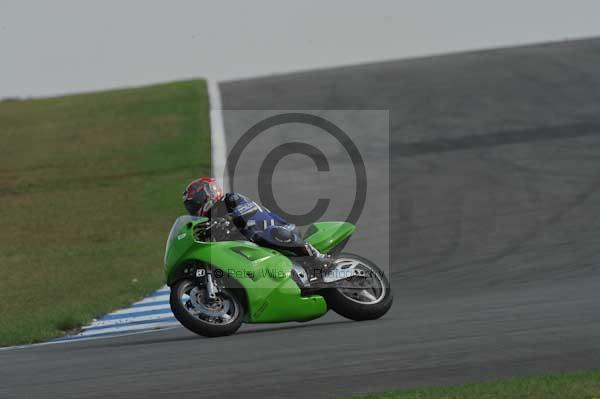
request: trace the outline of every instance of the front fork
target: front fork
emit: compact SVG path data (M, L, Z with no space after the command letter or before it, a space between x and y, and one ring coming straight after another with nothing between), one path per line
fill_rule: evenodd
M199 286L204 285L206 286L207 301L212 302L216 299L216 295L218 291L219 291L214 279L213 272L211 269L200 268L196 270L196 281Z
M206 280L206 287L208 299L210 301L214 301L216 298L216 293L218 292L218 288L214 282L212 271L208 271L207 273Z

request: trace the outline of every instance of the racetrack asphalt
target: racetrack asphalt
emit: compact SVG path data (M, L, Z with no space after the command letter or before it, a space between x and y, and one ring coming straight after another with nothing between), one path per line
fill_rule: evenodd
M390 252L390 275L395 297L394 306L382 320L352 323L332 314L310 323L244 327L236 336L206 340L180 329L110 339L0 351L0 397L108 397L141 398L169 396L271 398L319 398L396 388L476 381L520 375L600 368L600 39L585 40L440 56L221 83L223 106L227 109L289 110L344 109L384 109L390 111L390 242L379 235L380 211L375 205L366 209L358 237L350 246L351 251ZM299 159L292 159L277 170L279 179L303 179ZM314 187L284 194L286 202L315 203ZM243 127L226 115L225 126L230 147ZM239 192L257 182L240 180ZM316 184L326 191L326 178ZM305 173L315 170L310 162Z

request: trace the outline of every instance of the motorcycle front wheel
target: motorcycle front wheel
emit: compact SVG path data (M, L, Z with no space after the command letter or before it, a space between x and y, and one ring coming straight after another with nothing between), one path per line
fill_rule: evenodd
M391 308L393 297L388 279L376 264L367 259L354 254L342 253L334 260L332 267L342 269L351 267L356 271L355 276L340 281L335 288L328 288L324 294L329 307L337 313L349 319L357 321L377 319L383 316Z
M209 337L214 337L230 335L236 332L241 325L244 317L244 308L239 298L233 290L221 288L216 294L216 298L209 300L205 287L196 286L194 280L184 279L177 282L171 287L170 302L171 309L176 318L183 326L197 334Z

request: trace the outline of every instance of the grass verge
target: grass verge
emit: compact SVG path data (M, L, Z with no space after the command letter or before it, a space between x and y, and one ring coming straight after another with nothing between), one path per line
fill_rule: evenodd
M166 234L175 217L183 212L179 197L187 181L210 170L210 143L207 95L205 81L196 80L119 90L35 100L0 102L0 218L2 226L0 235L0 346L43 341L85 324L93 318L141 298L163 284L162 259Z
M600 399L600 372L594 371L570 373L508 379L490 382L444 387L422 388L408 390L396 391L353 397L353 399L548 399L552 398L563 399Z

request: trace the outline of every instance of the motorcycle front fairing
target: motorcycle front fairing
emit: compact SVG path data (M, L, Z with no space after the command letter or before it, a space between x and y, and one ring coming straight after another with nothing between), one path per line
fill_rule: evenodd
M292 264L289 259L277 251L262 247L247 241L200 242L195 240L193 232L194 226L200 223L205 223L208 219L183 216L176 220L170 233L165 255L165 273L168 286L180 279L193 276L198 263L221 271L239 283L246 293L247 310L246 323L264 323L294 321L306 321L319 317L327 312L327 304L321 295L301 296L300 289L291 276Z

